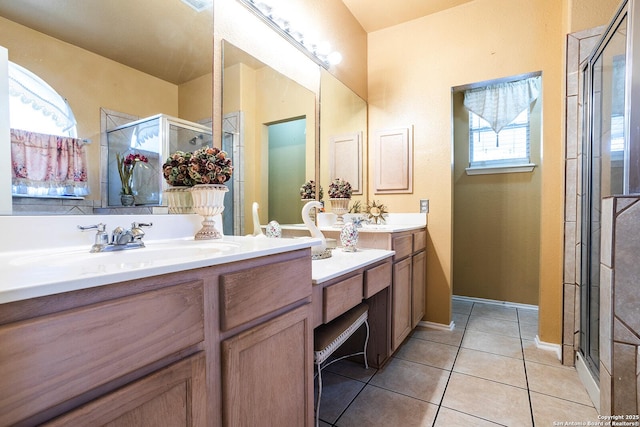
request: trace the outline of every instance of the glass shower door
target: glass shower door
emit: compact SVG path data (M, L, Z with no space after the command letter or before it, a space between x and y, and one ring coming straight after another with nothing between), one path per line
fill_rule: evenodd
M625 106L628 20L626 13L620 13L613 22L599 45L594 52L583 70L584 129L583 134L583 175L581 249L582 254L580 291L581 303L580 351L595 377L599 371L600 267L601 212L600 208L602 198L616 194L628 193L628 150L626 132L629 118L628 110Z

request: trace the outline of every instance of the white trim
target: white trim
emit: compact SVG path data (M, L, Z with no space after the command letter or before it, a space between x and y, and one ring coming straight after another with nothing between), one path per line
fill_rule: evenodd
M561 345L557 344L544 342L540 341L539 337L540 336L536 335L534 340L537 348L540 349L548 351L554 351L556 354L557 358L561 361Z
M452 331L455 329L455 324L452 320L449 325L445 324L438 323L427 321L420 321L417 326L428 327L434 329Z
M476 302L488 304L498 305L506 307L519 308L525 309L538 310L538 306L529 304L511 302L480 298L476 297L458 296L454 295L451 300L455 300L471 302Z
M580 352L576 352L575 367L579 377L587 392L594 406L598 413L600 413L600 390L599 385L595 378L591 374Z
M532 172L536 165L536 164L529 163L527 164L508 166L484 167L469 167L465 169L467 175L475 175L494 174L515 173Z

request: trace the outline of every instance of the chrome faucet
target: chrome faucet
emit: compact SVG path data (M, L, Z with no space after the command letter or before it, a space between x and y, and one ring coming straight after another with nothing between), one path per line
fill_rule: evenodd
M83 231L95 229L97 230L94 243L91 248L90 252L104 252L128 249L141 248L145 246L142 240L145 234L141 227L150 227L153 223L144 223L132 222L131 229L127 230L119 226L114 229L111 235L111 240L106 230L106 224L100 223L95 225L83 226L78 225L78 228Z

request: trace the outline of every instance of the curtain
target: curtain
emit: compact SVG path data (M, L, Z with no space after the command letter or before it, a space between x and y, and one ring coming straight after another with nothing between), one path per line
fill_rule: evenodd
M499 133L502 128L510 123L535 100L539 97L540 87L540 76L517 81L503 83L467 90L464 95L464 104L467 109L486 120L495 132Z
M85 148L86 143L76 138L48 135L21 130L11 129L11 148L13 193L34 196L85 196L89 194L86 165L87 165Z

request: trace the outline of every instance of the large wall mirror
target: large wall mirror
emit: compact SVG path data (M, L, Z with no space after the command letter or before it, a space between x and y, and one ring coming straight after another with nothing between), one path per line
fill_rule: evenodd
M91 140L88 150L88 173L91 193L87 199L90 205L100 208L105 179L101 176L100 163L105 153L101 145L102 129L122 125L123 121L163 114L192 122L210 124L212 119L212 105L213 11L212 6L199 10L180 0L164 1L160 6L156 0L111 0L99 3L82 0L0 0L0 45L8 49L9 60L28 69L41 77L68 101L76 117L78 137ZM60 213L55 207L50 211L41 213Z
M241 209L246 213L252 213L251 204L258 201L261 225L273 220L283 224L301 223L299 189L308 179L315 179L316 127L316 98L313 92L255 58L226 40L222 43L223 53L223 101L222 105L223 123L223 149L234 154L242 150L243 154L239 160L233 159L236 166L236 180L244 184L242 189L234 189L244 194L239 205L234 203L234 209ZM253 225L246 221L239 226L234 223L234 234L244 234L253 232ZM234 215L242 220L243 215Z
M347 180L353 187L352 205L357 202L364 208L367 201L367 140L367 103L344 84L326 70L322 70L321 81L320 115L321 119L320 132L320 182L325 192L325 195L331 181L336 178Z

